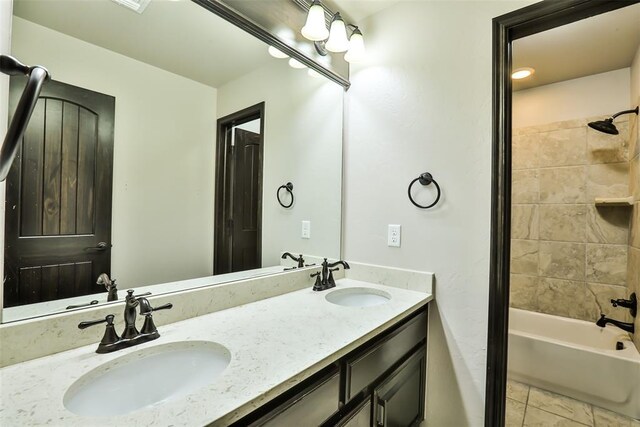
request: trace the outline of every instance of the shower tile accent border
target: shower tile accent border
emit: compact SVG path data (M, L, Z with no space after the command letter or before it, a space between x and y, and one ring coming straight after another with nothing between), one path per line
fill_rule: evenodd
M594 197L615 197L628 195L631 189L640 191L640 176L636 178L637 184L631 181L634 174L640 174L640 158L637 154L633 159L637 165L630 161L630 155L639 150L632 134L638 130L637 122L626 116L616 121L620 134L616 136L602 134L588 127L587 123L602 117L594 117L552 123L513 130L512 219L511 260L511 307L595 322L601 313L622 321L629 321L632 317L625 311L611 307L609 300L613 298L625 298L640 285L633 275L631 264L639 259L637 253L631 251L630 245L635 245L640 251L640 226L631 227L630 222L640 223L640 204L632 211L627 208L594 206Z

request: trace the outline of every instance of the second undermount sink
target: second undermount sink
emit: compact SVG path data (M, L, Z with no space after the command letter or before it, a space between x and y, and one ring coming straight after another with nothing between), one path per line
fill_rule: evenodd
M375 306L386 303L391 299L391 295L384 291L372 288L358 287L335 290L326 295L326 300L331 303L343 306L354 307L366 307Z
M231 353L223 346L214 342L200 341L185 341L154 346L120 357L102 365L79 378L66 392L63 403L68 410L79 415L88 416L107 416L122 415L141 409L158 405L189 394L213 382L224 371L231 361Z

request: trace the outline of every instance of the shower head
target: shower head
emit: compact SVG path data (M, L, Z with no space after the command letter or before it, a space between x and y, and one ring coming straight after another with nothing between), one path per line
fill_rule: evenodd
M613 135L617 135L619 132L616 127L613 123L613 118L609 118L607 119L588 123L588 126L594 129L604 133Z
M615 114L609 118L600 121L596 121L588 123L588 126L596 130L607 134L616 135L619 133L616 127L613 123L614 119L619 116L625 114L629 114L634 113L637 115L639 111L639 106L634 109L626 110Z

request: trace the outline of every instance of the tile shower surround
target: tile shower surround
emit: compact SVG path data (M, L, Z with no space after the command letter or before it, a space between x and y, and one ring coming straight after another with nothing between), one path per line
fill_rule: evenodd
M630 321L628 310L612 308L610 298L626 298L630 292L627 286L631 282L628 261L640 260L633 248L629 247L631 209L623 207L595 207L594 197L623 197L629 195L630 144L629 131L630 124L625 116L615 122L621 134L616 136L603 134L587 127L587 123L601 117L553 123L513 130L512 246L511 257L511 306L544 313L592 321L596 320L601 312L616 319Z

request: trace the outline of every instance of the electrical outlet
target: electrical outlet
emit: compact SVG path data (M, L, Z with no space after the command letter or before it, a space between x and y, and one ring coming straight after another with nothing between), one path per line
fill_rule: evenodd
M388 247L401 247L401 225L389 224L388 227Z
M301 237L305 239L310 239L311 232L310 227L310 221L302 221L302 226Z

